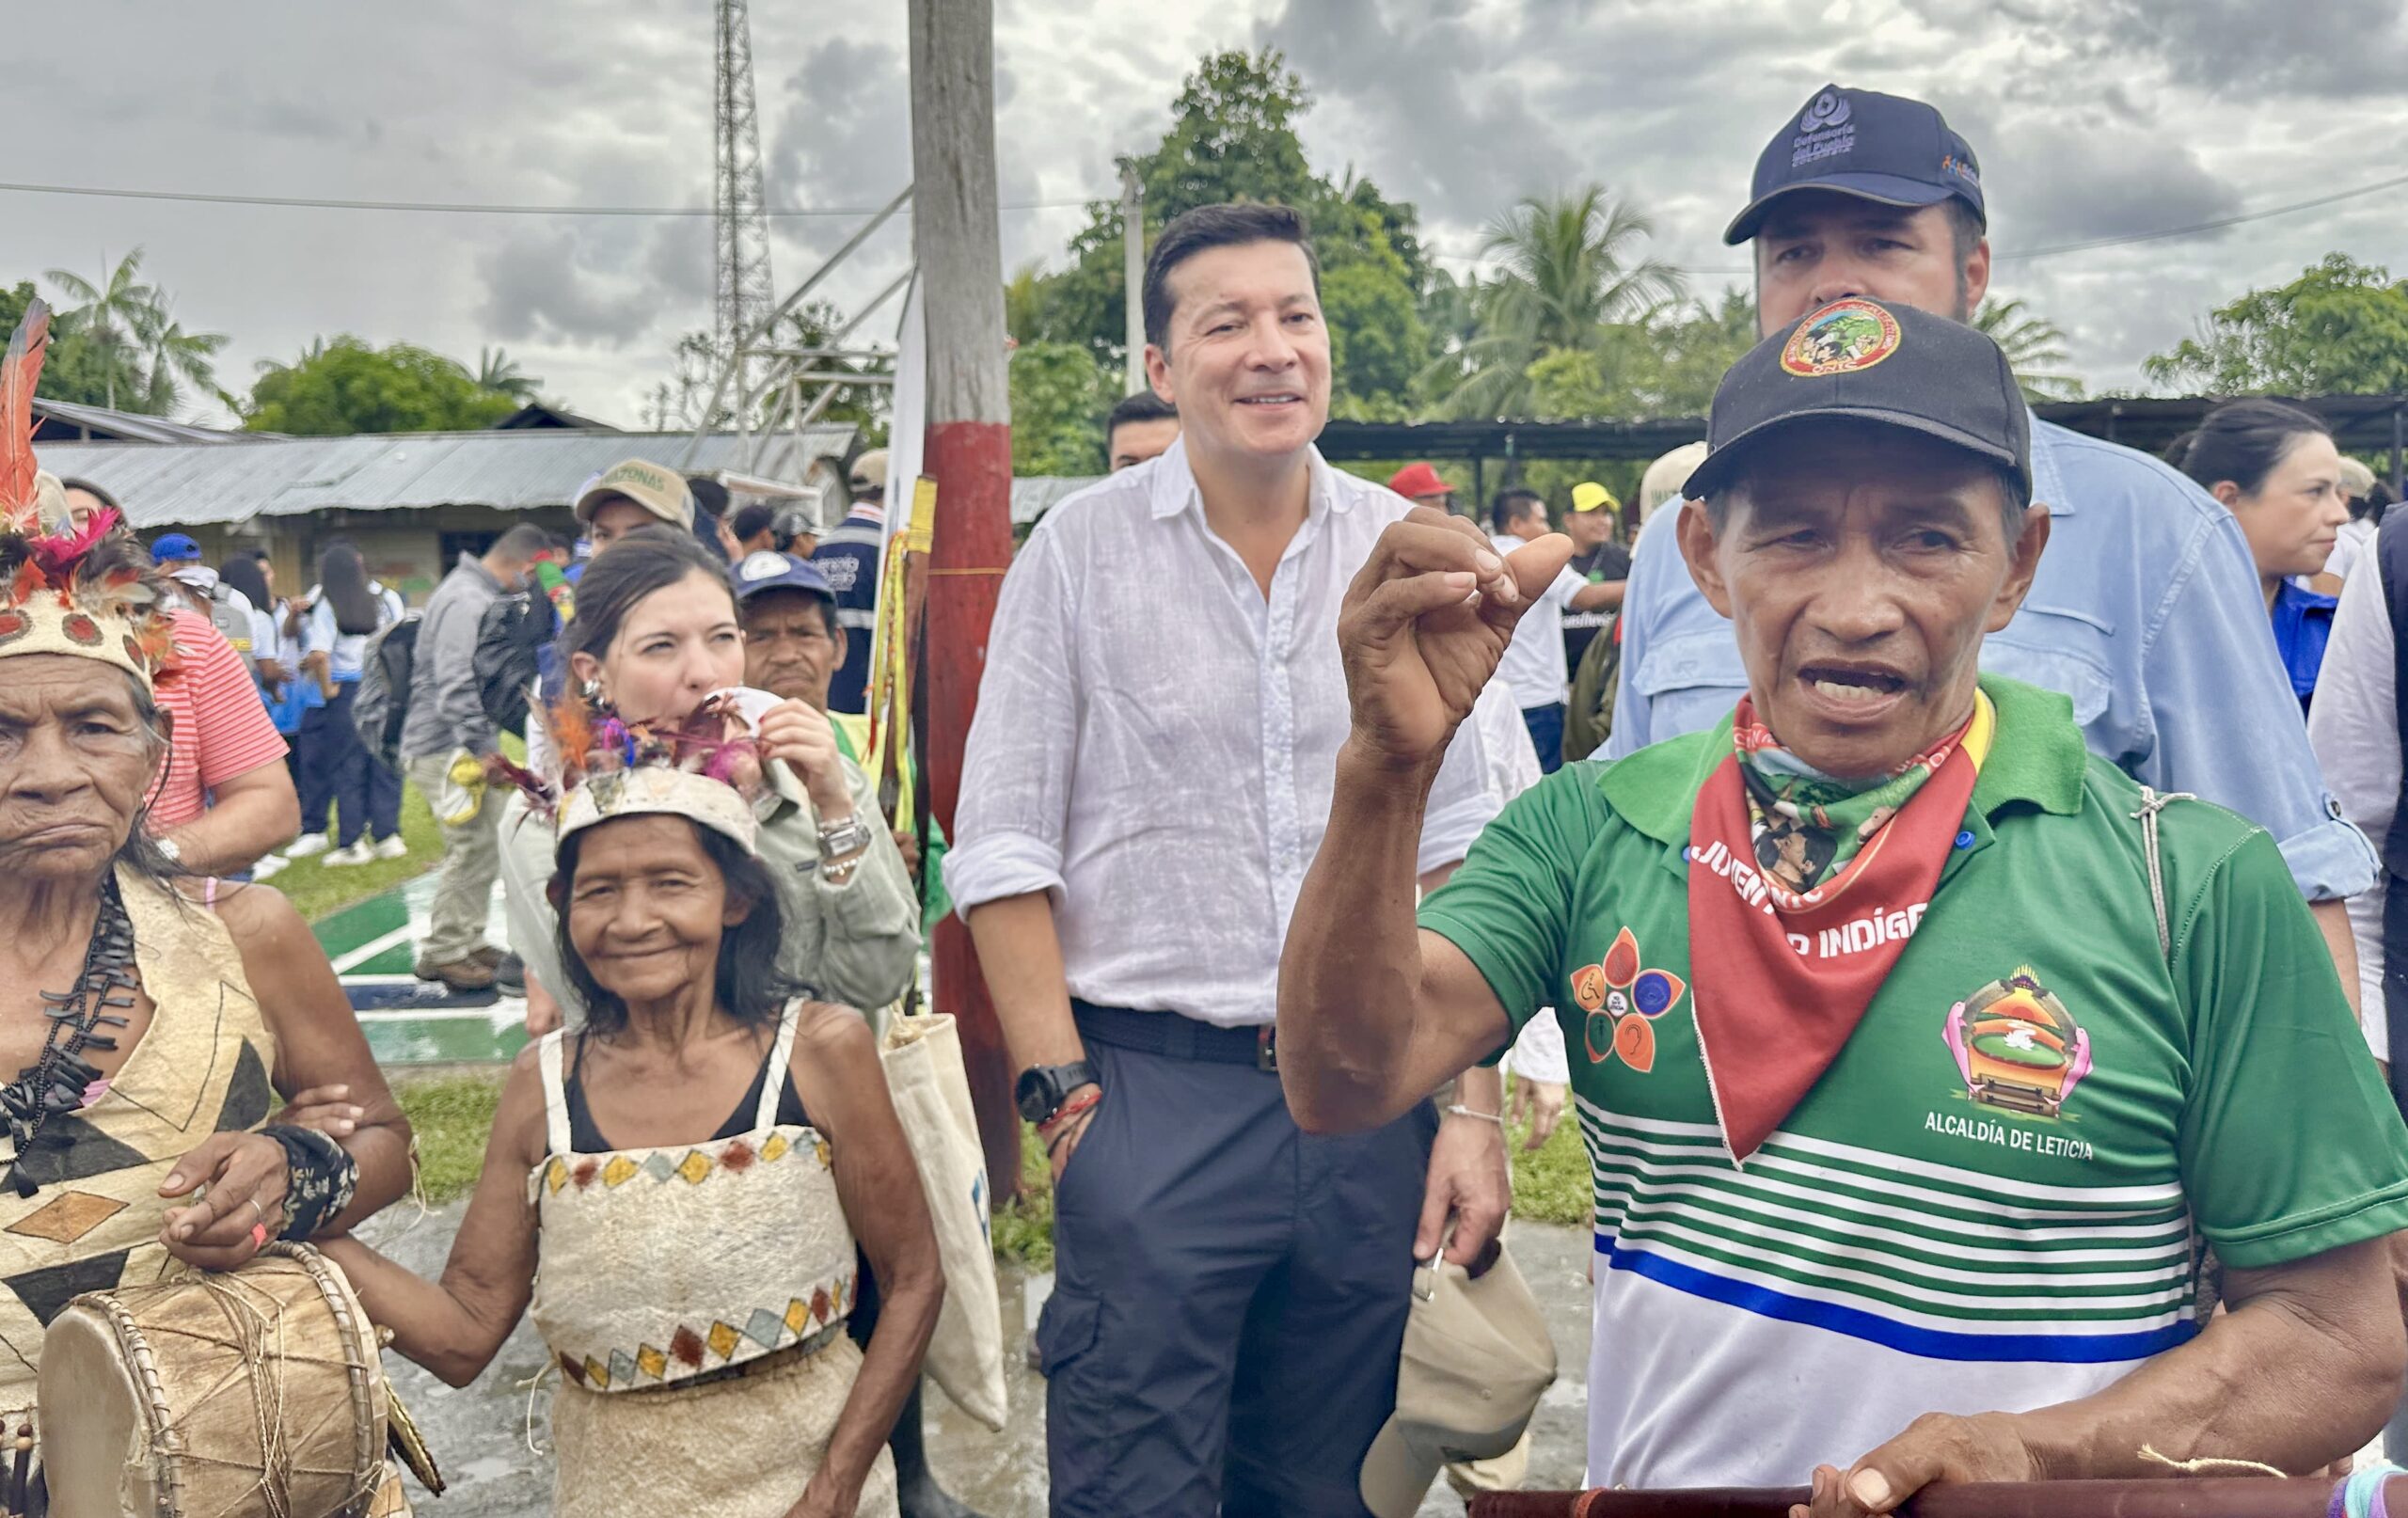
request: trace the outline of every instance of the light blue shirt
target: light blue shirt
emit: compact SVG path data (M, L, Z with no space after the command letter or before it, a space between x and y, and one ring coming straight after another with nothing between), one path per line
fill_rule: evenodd
M2340 817L2307 742L2305 722L2275 647L2259 580L2235 517L2181 474L2149 456L2035 419L2031 426L2036 496L2055 519L2033 588L2014 620L1984 643L1984 670L2067 694L2089 748L2147 785L2213 800L2263 826L2277 841L2302 892L2310 900L2342 899L2367 890L2376 879L2378 860L2365 837ZM1712 609L1688 575L1669 509L1639 541L1625 595L1621 686L1606 756L1616 759L1655 742L1709 727L1730 710L1748 683L1730 623Z

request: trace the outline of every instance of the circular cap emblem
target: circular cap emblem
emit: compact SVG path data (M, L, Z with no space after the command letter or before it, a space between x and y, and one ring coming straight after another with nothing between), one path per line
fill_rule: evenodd
M1799 131L1809 133L1843 125L1850 119L1851 111L1848 102L1835 91L1828 89L1818 94L1800 117Z
M1873 302L1851 298L1834 302L1808 317L1795 331L1781 354L1782 369L1794 376L1814 377L1858 372L1874 366L1896 352L1902 339L1899 324L1892 314Z

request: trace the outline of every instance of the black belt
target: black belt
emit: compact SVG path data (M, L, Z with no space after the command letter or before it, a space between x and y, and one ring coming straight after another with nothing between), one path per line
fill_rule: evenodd
M1251 1066L1266 1071L1276 1071L1275 1029L1271 1023L1254 1027L1219 1027L1167 1011L1141 1011L1101 1006L1073 998L1070 1005L1083 1038L1117 1048L1178 1059Z

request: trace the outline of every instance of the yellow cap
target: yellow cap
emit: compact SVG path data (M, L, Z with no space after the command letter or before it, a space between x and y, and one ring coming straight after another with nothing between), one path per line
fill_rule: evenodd
M1602 509L1620 510L1620 503L1608 488L1596 482L1583 482L1574 486L1571 497L1573 512L1585 513Z

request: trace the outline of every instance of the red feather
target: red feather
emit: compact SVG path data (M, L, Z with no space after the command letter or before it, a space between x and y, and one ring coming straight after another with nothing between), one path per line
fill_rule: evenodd
M23 606L47 585L47 578L40 565L30 558L21 562L9 584L8 602L9 606Z
M31 558L57 583L64 584L75 566L118 523L118 514L114 509L103 508L90 516L84 528L33 540L30 544Z
M0 507L6 507L10 524L21 532L39 532L36 475L38 469L32 448L33 422L32 404L48 343L51 315L48 306L37 297L29 305L0 362Z

